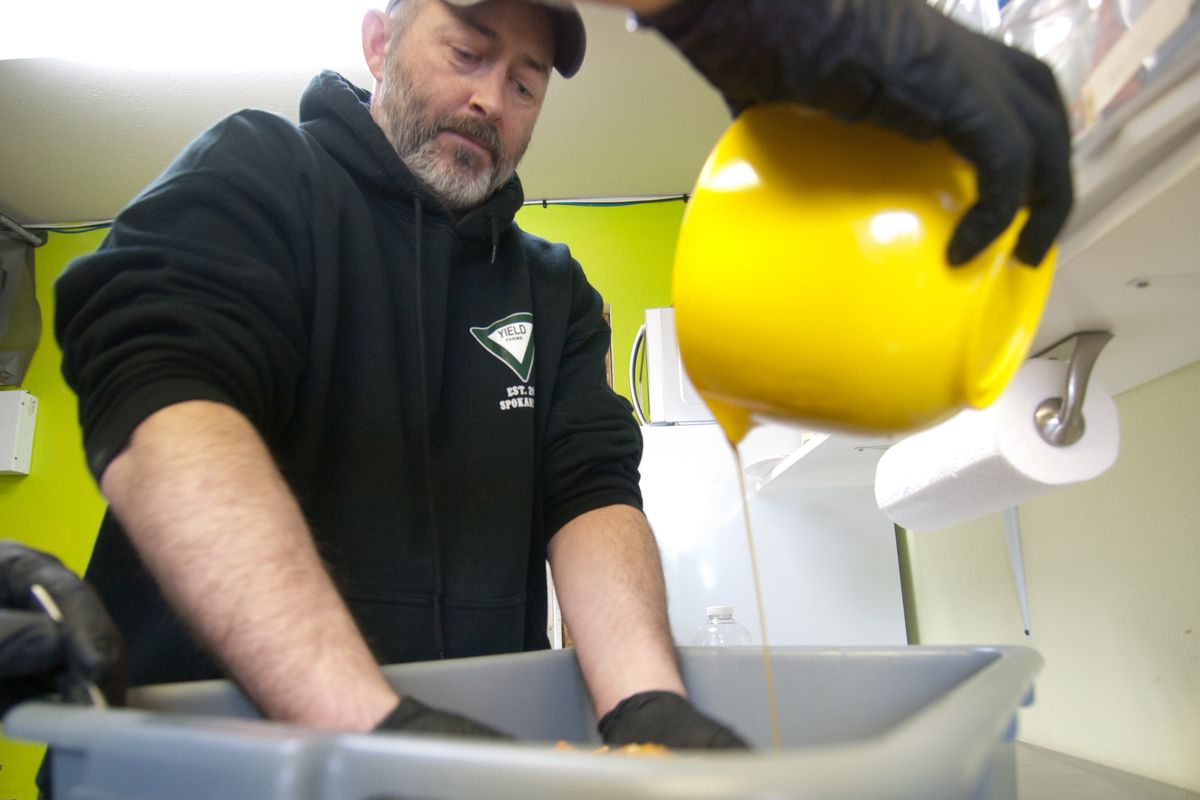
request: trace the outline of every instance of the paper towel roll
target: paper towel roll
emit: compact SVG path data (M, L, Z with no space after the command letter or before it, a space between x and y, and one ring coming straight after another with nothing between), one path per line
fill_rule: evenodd
M1024 363L1003 394L988 409L964 411L944 423L904 439L885 451L876 469L875 493L878 505L894 523L911 530L937 530L1013 506L1063 486L1096 478L1114 464L1119 450L1119 419L1114 401L1092 380L1087 390L1083 407L1086 431L1077 443L1059 448L1042 440L1034 421L1035 410L1045 399L1062 396L1068 364L1060 361L1034 359Z

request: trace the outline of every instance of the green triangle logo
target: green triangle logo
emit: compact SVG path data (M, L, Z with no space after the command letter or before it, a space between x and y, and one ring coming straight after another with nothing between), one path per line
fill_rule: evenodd
M533 314L528 312L518 312L505 317L485 327L471 327L470 332L486 350L506 365L524 382L528 382L534 361Z

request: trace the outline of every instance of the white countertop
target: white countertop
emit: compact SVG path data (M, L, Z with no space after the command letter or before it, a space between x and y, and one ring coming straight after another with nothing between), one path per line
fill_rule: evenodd
M1017 797L1021 800L1190 800L1200 798L1200 794L1022 742L1017 742L1015 751L1017 770Z

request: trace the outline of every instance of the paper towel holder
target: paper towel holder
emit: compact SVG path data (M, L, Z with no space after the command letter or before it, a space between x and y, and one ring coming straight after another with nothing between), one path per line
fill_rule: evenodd
M1044 400L1034 412L1034 421L1042 439L1054 446L1065 447L1074 444L1083 436L1086 426L1082 410L1089 378L1102 349L1113 336L1109 331L1086 331L1072 334L1039 354L1045 355L1074 339L1075 343L1068 362L1068 368L1062 395Z

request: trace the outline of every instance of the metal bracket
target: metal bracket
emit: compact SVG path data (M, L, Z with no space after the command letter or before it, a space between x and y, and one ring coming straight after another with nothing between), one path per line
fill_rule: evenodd
M1043 352L1053 350L1071 339L1076 341L1068 363L1068 370L1061 396L1046 399L1039 405L1034 414L1035 425L1044 441L1055 446L1069 446L1078 441L1084 435L1086 423L1082 412L1088 381L1101 350L1114 335L1108 332L1090 331L1073 334Z

